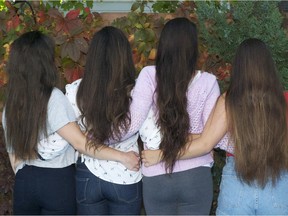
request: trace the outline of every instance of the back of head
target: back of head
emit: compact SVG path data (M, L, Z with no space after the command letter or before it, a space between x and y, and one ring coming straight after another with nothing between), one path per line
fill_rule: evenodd
M52 39L38 31L32 31L22 35L12 43L7 66L7 71L9 78L7 89L7 100L5 106L5 116L7 127L7 139L8 143L13 149L16 156L21 159L31 159L36 157L35 152L37 149L37 144L39 133L47 131L46 130L47 104L54 86L56 85L57 79L57 70L54 61L54 43Z
M110 137L114 137L116 139L120 139L120 130L127 130L130 121L129 108L131 98L130 97L130 93L135 83L135 77L136 75L133 61L131 48L128 40L121 30L111 26L108 26L103 28L95 34L91 42L87 57L84 75L77 94L77 102L82 114L82 117L85 118L85 126L91 136L98 142L102 143Z
M237 50L232 69L231 80L230 86L226 95L226 106L228 113L229 128L235 144L235 152L236 170L240 178L244 181L250 184L256 181L263 188L270 179L275 183L279 176L282 170L288 168L288 162L287 123L286 115L287 107L283 92L283 88L279 79L275 65L269 50L262 40L252 38L242 42Z
M159 147L163 150L163 159L166 164L166 170L168 169L172 171L177 155L184 145L188 136L189 122L189 116L187 110L187 101L186 94L190 80L191 80L195 73L198 50L197 30L195 24L185 18L176 18L167 22L164 27L161 34L157 51L156 60L156 67L157 87L156 91L157 95L157 105L159 112L158 124L160 127L163 138Z

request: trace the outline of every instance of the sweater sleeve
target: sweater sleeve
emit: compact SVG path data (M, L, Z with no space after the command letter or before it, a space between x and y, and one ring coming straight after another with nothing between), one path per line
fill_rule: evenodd
M153 66L148 66L144 68L143 68L138 77L136 81L136 84L133 90L132 95L132 102L130 106L130 110L131 122L129 127L126 133L124 132L123 131L121 140L124 140L130 137L136 133L137 133L147 117L151 106L153 102L153 98L155 90L155 67ZM116 141L113 140L109 140L110 144Z
M211 90L208 95L205 102L202 117L204 125L207 121L211 112L215 105L217 100L220 95L220 91L219 86L216 80L215 80L211 89Z

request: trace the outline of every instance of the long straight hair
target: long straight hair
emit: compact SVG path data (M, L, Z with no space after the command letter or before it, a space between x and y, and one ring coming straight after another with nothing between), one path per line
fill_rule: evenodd
M166 171L172 172L178 154L183 148L186 142L188 136L190 123L189 122L189 115L187 111L187 97L186 95L189 83L192 78L195 74L196 64L198 53L198 45L196 25L187 19L185 18L176 18L167 22L164 27L160 36L158 49L156 57L156 72L157 86L156 90L157 98L157 106L159 111L158 115L159 117L157 123L160 128L162 139L160 144L160 148L163 152L163 160L165 164Z
M52 91L57 82L57 70L54 61L54 43L52 39L38 31L32 31L22 35L12 43L7 66L7 71L9 78L7 89L7 99L5 105L5 112L7 145L12 149L17 159L26 160L36 159L37 155L37 143L39 139L39 135L43 133L47 135L46 125L47 117L47 106Z
M84 75L77 93L77 103L82 115L82 119L90 138L93 142L88 142L88 145L96 146L106 141L111 137L118 141L121 137L121 133L126 132L131 121L129 111L131 99L130 93L135 84L136 73L133 61L131 48L128 40L121 30L111 26L108 26L103 28L94 35L88 52Z
M233 65L231 77L231 83L226 95L226 108L228 112L228 120L229 130L235 144L235 168L240 179L249 184L256 183L264 188L266 184L270 179L274 184L280 176L282 170L287 170L288 166L287 120L287 107L283 92L284 90L278 77L274 62L270 53L264 42L258 39L251 38L242 42L237 50Z

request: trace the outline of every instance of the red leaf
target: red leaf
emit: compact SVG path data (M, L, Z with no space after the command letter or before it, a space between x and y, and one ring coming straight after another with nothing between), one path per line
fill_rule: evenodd
M83 67L81 70L78 66L78 70L73 73L72 78L72 82L78 79L83 77L84 71Z
M77 66L73 68L68 68L64 69L64 75L68 83L71 83L76 80L82 77L83 77L83 73L84 71L82 67Z
M44 11L39 11L37 15L38 15L38 22L39 24L43 23L46 19L46 16Z
M55 28L56 32L60 32L61 30L67 32L68 32L67 28L66 28L64 19L62 20L60 22L60 19L57 23L56 21L56 25Z
M77 10L72 10L68 12L65 18L69 20L73 20L77 18L78 18L78 17L80 13L80 9L75 9Z
M54 39L56 44L59 45L60 45L67 41L68 38L67 35L61 34L59 35L57 35Z
M73 61L77 62L79 60L80 56L80 54L81 54L79 49L75 43L75 42L76 41L73 40L69 41L63 44L61 52L61 57L64 58L67 56L71 58Z
M19 26L20 22L19 16L14 16L12 19L14 29L15 28L17 28Z
M83 30L83 26L82 22L78 19L72 20L66 20L65 18L65 30L66 32L72 34L70 35L75 35L80 34Z
M85 20L89 25L93 20L93 16L90 12L90 14L88 14Z
M84 9L85 13L90 14L91 12L89 7L85 7Z
M88 46L89 46L87 41L83 38L76 38L75 40L75 44L81 52L85 53L85 55L88 51Z
M53 18L55 19L56 23L55 30L58 32L62 30L66 31L65 30L65 21L63 15L56 9L51 9L48 11L48 15Z
M56 9L53 8L49 10L48 13L49 16L56 19L56 20L60 20L64 19L63 15Z
M7 27L7 31L11 31L9 30L14 29L18 27L20 23L20 19L19 19L18 15L14 15L16 16L13 16L11 20L7 22L6 27Z
M85 20L85 23L86 21L89 25L93 20L93 16L91 12L89 7L85 7L87 8L84 8L84 13L86 17Z
M9 21L7 21L6 26L7 32L8 32L13 28L13 24L11 20Z
M229 77L230 75L231 69L231 67L232 69L231 64L227 63L223 66L220 66L216 71L216 75L219 80L223 80Z

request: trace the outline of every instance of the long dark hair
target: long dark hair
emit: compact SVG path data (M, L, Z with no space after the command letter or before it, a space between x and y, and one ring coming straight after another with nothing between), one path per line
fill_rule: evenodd
M165 161L166 166L166 170L172 171L179 152L182 150L188 136L189 130L189 115L187 111L187 99L186 95L189 83L192 78L195 74L196 64L198 53L198 45L196 25L187 19L185 18L176 18L167 22L164 27L161 34L156 59L156 70L157 86L156 90L157 96L157 105L159 112L159 117L157 123L160 128L163 139L160 144L160 148L163 152L163 161Z
M18 159L27 160L36 158L37 144L40 133L43 133L47 135L46 125L47 117L47 106L52 91L57 82L57 70L54 61L54 43L52 39L38 31L32 31L22 35L12 43L7 66L7 71L9 78L7 89L7 98L5 106L5 116L7 131L6 131L8 146L12 148L13 152Z
M233 65L231 76L231 83L226 95L226 106L228 113L228 120L229 130L233 138L235 145L235 167L240 179L249 184L256 182L263 188L270 179L274 184L280 176L281 171L288 168L287 118L287 106L283 93L284 89L278 77L274 62L268 48L261 40L252 38L242 42L237 50Z
M130 93L135 84L135 71L130 44L126 37L121 30L111 26L108 26L103 28L94 35L88 53L84 76L79 87L77 95L77 103L82 115L82 119L90 138L94 142L90 142L87 144L95 146L106 141L111 137L118 141L121 137L121 132L127 131L130 121L129 107L131 100Z

